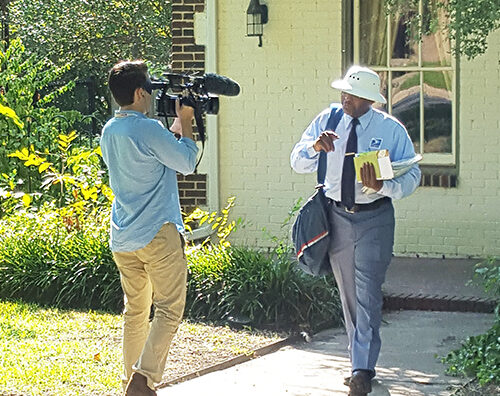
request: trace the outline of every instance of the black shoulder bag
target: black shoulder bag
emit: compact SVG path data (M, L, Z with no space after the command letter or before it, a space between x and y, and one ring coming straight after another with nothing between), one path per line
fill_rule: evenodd
M314 276L321 276L326 275L332 272L329 260L328 252L331 240L329 216L327 205L327 199L324 192L324 185L327 163L327 153L321 150L318 162L316 191L301 208L293 225L292 232L292 238L298 262L298 266L305 272ZM335 130L339 122L343 115L342 107L333 108L326 126L326 130Z

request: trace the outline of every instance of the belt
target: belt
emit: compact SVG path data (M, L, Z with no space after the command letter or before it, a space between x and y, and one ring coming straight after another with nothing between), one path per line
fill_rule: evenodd
M354 204L352 208L349 208L341 203L341 202L330 199L331 203L337 207L344 210L346 212L351 213L355 213L365 211L374 210L378 208L387 203L391 202L391 198L387 197L384 197L370 203L364 204Z

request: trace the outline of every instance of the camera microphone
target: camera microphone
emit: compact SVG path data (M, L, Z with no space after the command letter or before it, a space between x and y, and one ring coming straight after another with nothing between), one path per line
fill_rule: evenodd
M234 81L227 77L215 74L216 73L206 73L202 78L204 81L204 87L207 92L218 95L233 96L237 96L240 92L240 86Z

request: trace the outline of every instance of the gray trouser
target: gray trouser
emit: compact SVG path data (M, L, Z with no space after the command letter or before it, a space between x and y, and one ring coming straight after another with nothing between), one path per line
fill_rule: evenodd
M329 252L332 269L339 289L349 343L349 352L353 371L360 369L370 370L374 371L381 345L379 330L381 322L383 297L381 288L385 278L386 271L391 259L394 237L394 210L392 204L389 200L377 209L353 213L348 213L330 203L330 219L332 226L332 244Z

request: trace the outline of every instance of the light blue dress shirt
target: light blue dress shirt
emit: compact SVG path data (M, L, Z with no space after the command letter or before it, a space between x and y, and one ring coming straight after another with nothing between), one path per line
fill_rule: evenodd
M358 152L362 152L383 149L388 149L391 161L398 161L412 158L416 155L410 138L405 128L397 119L382 111L370 107L370 110L358 118L360 122L356 128L358 140ZM299 173L310 173L316 171L319 157L319 153L314 150L313 145L316 140L325 129L332 108L340 106L340 104L334 104L320 113L311 123L304 132L300 141L295 145L290 158L292 168ZM326 196L336 201L341 201L341 178L346 146L352 122L352 116L344 114L335 131L341 137L334 142L335 151L327 153L327 170L325 180L325 192ZM361 204L369 203L385 196L395 199L400 199L409 195L420 185L421 171L416 163L408 172L394 179L383 181L383 187L375 194L366 194L362 192L362 186L360 182L355 183L355 202Z
M110 246L112 251L133 251L144 247L153 239L164 223L174 223L180 233L184 229L181 214L176 171L185 175L191 173L195 170L198 148L194 141L184 137L179 140L157 120L148 118L140 112L118 110L113 118L104 126L100 143L104 160L109 170L110 185L115 197L112 205Z

